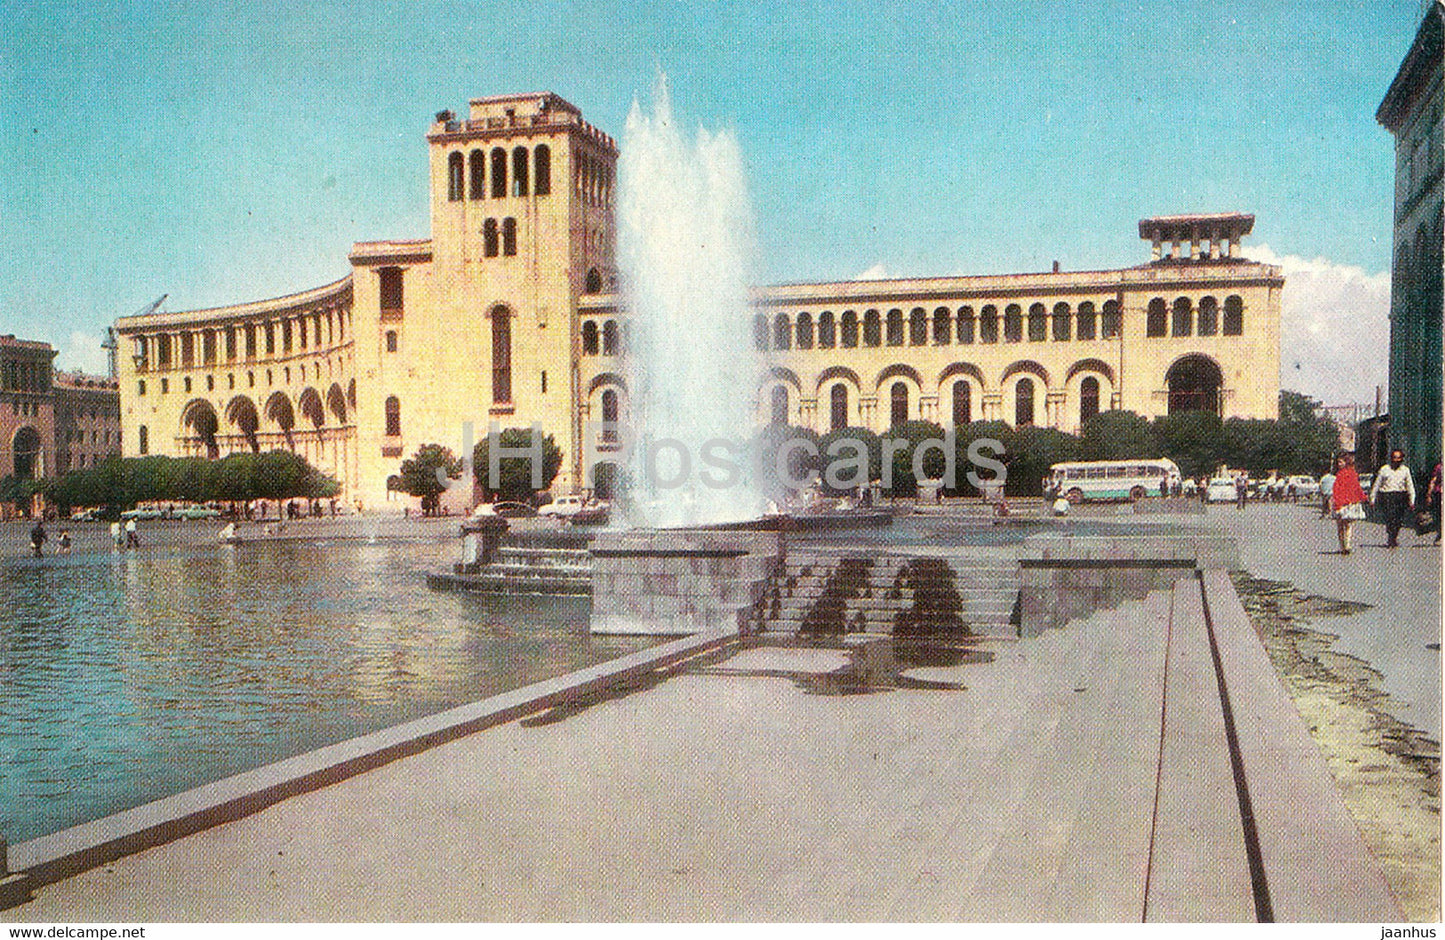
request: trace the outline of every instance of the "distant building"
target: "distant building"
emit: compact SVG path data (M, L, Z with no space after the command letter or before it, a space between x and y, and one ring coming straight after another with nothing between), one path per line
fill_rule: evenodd
M129 316L116 323L126 453L216 456L238 451L292 449L341 482L348 502L371 508L392 498L386 483L421 444L457 445L464 422L522 428L537 422L558 441L565 457L555 490L583 487L588 424L628 419L625 354L630 320L615 268L615 142L560 96L542 93L474 99L466 116L441 111L428 131L431 237L354 243L346 277L299 294L211 309ZM753 335L764 369L759 387L714 389L715 395L748 395L761 425L775 420L825 431L844 424L884 431L901 420L925 419L945 425L987 419L1075 431L1094 412L1123 407L1150 416L1201 408L1228 417L1277 418L1281 269L1240 258L1239 243L1253 229L1253 215L1232 213L1157 217L1138 223L1153 258L1122 269L770 286L753 291ZM612 456L604 439L600 464Z
M74 469L87 468L121 451L119 396L115 380L76 372L57 372L52 368L56 351L46 343L0 335L0 477L39 478L57 476Z
M1389 432L1391 445L1403 448L1417 473L1427 472L1441 456L1442 424L1442 318L1445 314L1445 293L1442 289L1442 268L1445 264L1445 199L1442 195L1442 168L1445 164L1445 142L1442 138L1442 25L1445 21L1445 1L1431 1L1412 45L1375 116L1395 137L1396 155L1389 376Z

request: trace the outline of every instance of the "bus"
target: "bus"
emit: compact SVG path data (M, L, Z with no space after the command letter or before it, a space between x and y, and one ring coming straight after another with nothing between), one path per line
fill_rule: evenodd
M1173 461L1166 459L1138 459L1130 460L1073 462L1055 464L1050 467L1053 491L1075 505L1088 500L1137 500L1147 496L1162 496L1166 486L1170 489L1182 479L1179 469Z

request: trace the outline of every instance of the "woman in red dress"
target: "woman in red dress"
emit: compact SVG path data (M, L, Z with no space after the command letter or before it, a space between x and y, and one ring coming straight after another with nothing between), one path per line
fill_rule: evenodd
M1338 538L1341 554L1351 554L1351 539L1353 522L1365 519L1364 505L1367 498L1360 485L1352 454L1342 453L1336 457L1336 477L1331 495L1332 513L1337 523Z

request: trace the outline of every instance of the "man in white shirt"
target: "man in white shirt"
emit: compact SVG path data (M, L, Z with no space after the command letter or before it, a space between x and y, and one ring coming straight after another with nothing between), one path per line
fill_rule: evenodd
M1410 469L1404 465L1404 455L1402 450L1396 449L1389 454L1389 462L1376 473L1370 493L1370 503L1379 506L1383 514L1387 532L1387 548L1397 547L1398 534L1408 512L1413 508L1415 501L1415 490Z

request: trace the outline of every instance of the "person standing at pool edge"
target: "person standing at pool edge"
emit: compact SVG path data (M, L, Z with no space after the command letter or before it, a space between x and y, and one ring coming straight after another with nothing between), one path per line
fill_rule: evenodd
M1381 508L1387 531L1387 548L1398 547L1398 535L1409 511L1414 508L1416 497L1414 483L1409 467L1404 465L1404 452L1397 448L1390 452L1388 463L1380 468L1375 476L1369 498L1372 505L1377 505Z
M1353 463L1353 454L1341 453L1336 458L1336 475L1332 490L1331 502L1337 525L1337 531L1341 555L1351 554L1351 539L1353 522L1365 519L1364 505L1366 496L1359 484L1359 479Z

